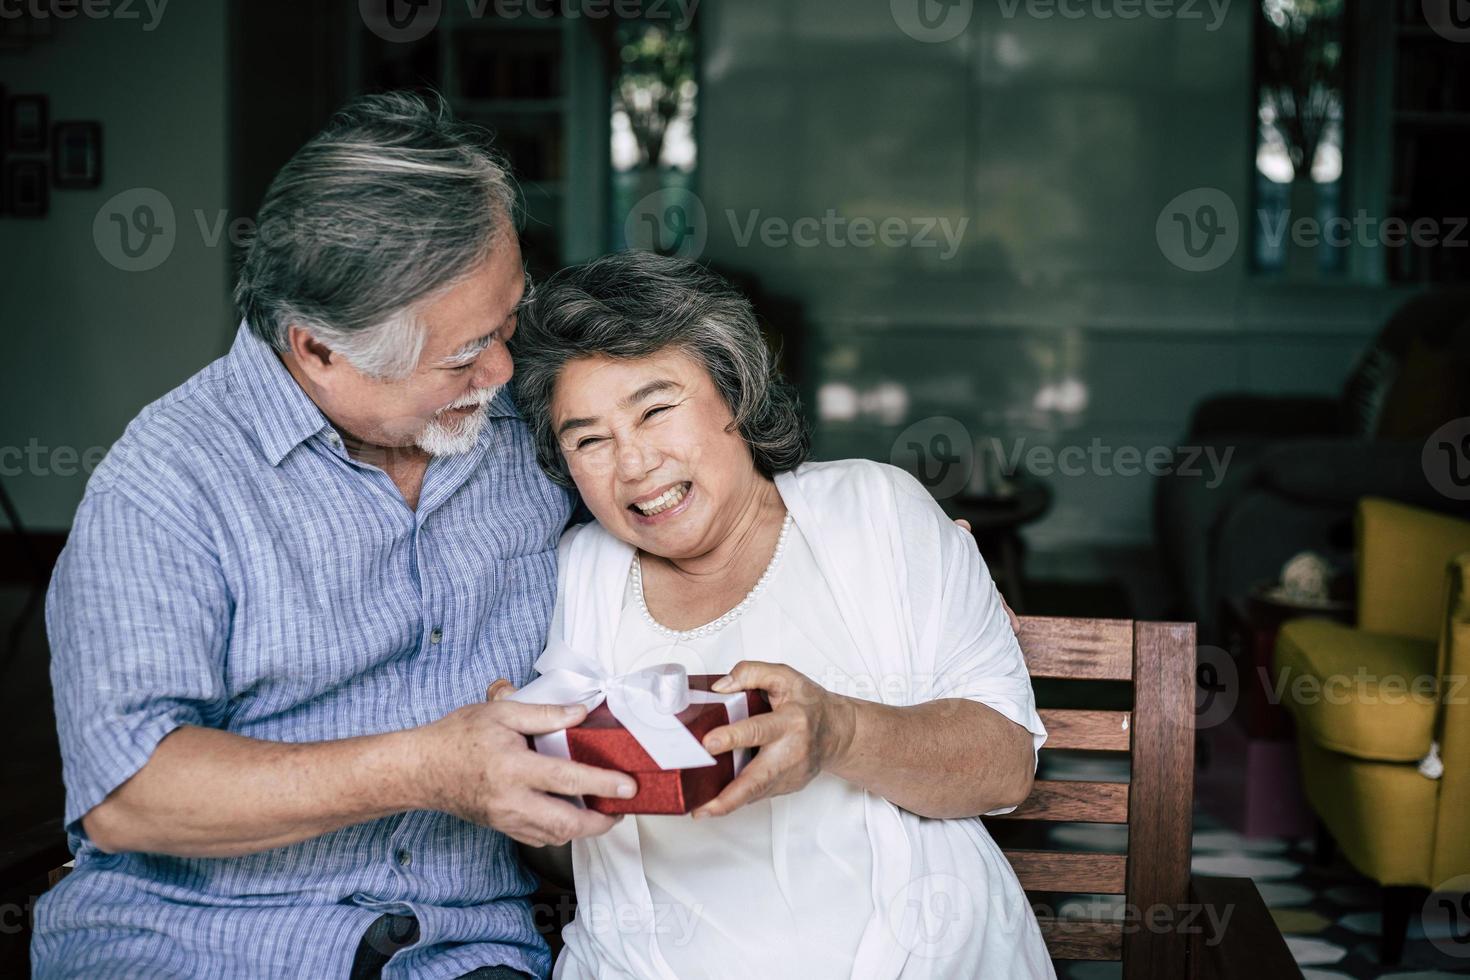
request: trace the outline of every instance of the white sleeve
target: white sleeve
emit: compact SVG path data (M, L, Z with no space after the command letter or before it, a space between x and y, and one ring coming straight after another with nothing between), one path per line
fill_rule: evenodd
M903 502L904 488L898 488L905 533L910 587L920 594L912 595L913 609L937 611L936 622L922 625L936 647L928 698L964 698L984 704L1029 731L1033 739L1033 772L1047 733L1036 710L1030 676L997 589L972 535L955 526L926 492L922 502ZM987 813L992 816L1011 812L1012 806ZM916 548L923 541L930 546Z

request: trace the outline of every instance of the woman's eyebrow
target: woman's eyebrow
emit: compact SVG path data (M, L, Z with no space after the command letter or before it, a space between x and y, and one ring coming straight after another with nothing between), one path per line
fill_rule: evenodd
M652 395L664 391L683 388L682 384L670 379L658 379L645 384L619 402L619 408L629 408ZM580 417L564 420L557 429L558 438L571 429L591 426L599 421L599 417Z
M565 420L557 429L557 436L559 437L565 434L569 430L593 425L599 420L595 417L582 417L580 418L573 418Z
M683 387L672 379L658 379L645 384L626 397L619 403L619 407L626 409L635 405L639 402L656 393Z

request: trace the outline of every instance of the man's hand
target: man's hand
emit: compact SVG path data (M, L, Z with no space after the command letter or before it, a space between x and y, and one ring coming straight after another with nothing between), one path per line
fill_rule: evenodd
M507 681L495 700L461 708L422 729L420 783L428 806L501 831L516 840L537 847L603 834L615 824L617 818L578 808L549 794L600 796L627 799L636 793L636 782L627 774L540 755L527 745L526 736L548 733L578 724L585 718L586 708L523 704L503 699L513 689Z
M773 711L712 730L704 737L703 746L714 755L739 747L760 747L760 752L717 797L692 812L695 819L726 814L751 802L800 790L838 757L852 739L853 711L850 701L830 692L789 666L755 661L742 661L711 687L720 694L752 689L765 691Z

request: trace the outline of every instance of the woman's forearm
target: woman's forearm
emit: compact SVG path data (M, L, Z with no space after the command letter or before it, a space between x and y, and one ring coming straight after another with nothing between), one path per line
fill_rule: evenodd
M832 759L825 769L920 816L939 818L966 817L1021 803L1030 792L1034 771L1033 739L1028 730L981 703L963 699L943 699L908 707L895 707L852 698L842 698L841 721Z

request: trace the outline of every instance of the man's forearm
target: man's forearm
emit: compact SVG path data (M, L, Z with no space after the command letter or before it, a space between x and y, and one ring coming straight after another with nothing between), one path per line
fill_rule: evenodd
M208 728L184 725L160 741L149 761L82 819L85 830L96 845L108 852L141 851L187 857L218 857L244 855L294 843L346 826L425 805L415 778L417 730L312 743L283 743L258 740Z
M1020 804L1029 793L1034 773L1032 737L1026 729L981 703L963 699L943 699L909 707L896 707L845 697L848 718L829 771L921 816L943 818L974 816L996 808Z

